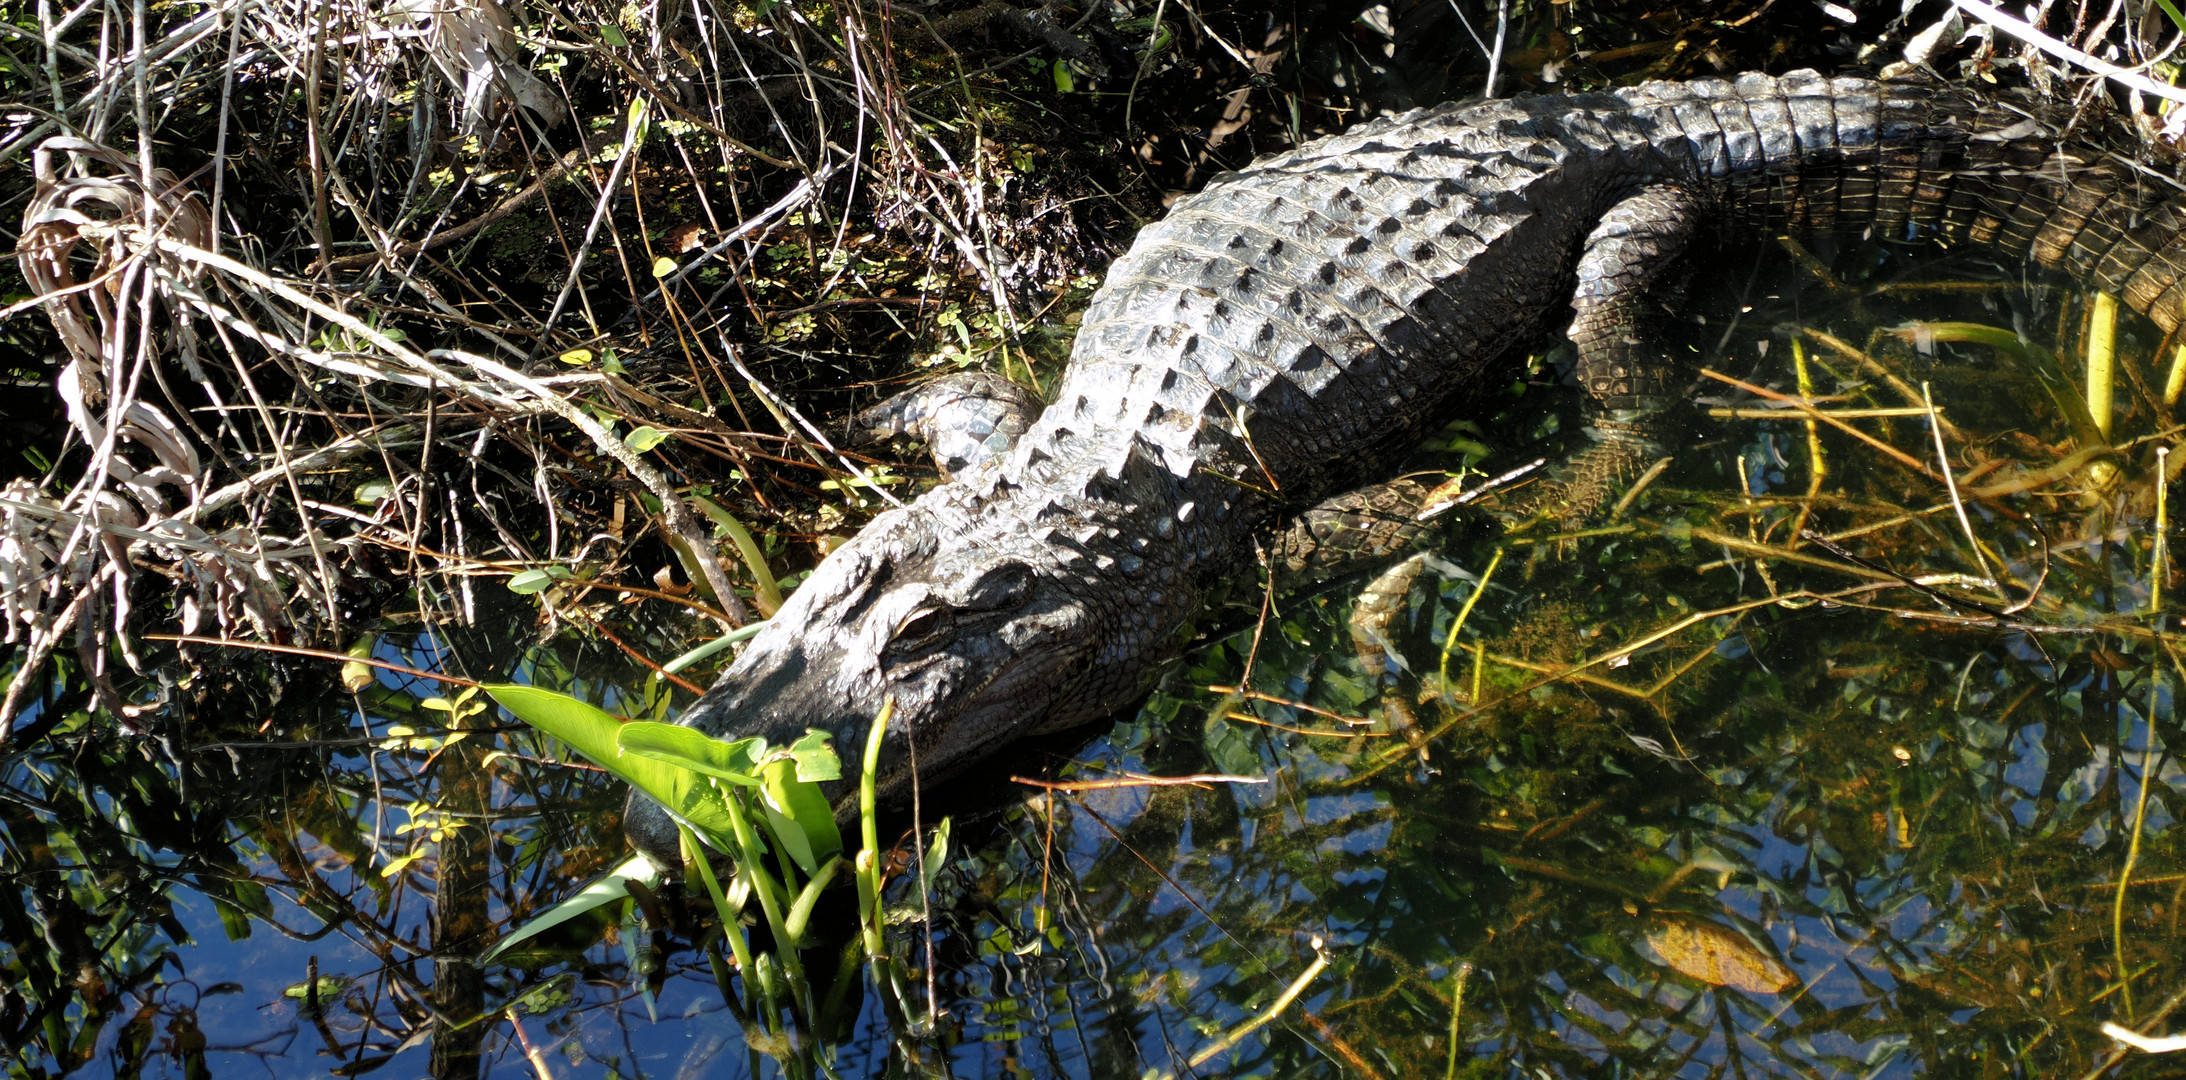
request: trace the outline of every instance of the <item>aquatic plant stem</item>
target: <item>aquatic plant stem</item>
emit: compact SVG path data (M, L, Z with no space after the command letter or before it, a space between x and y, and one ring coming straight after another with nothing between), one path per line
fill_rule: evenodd
M712 868L707 852L690 828L679 824L679 835L686 863L694 867L721 921L723 932L737 961L739 971L743 976L747 997L762 996L770 1024L779 1012L769 987L757 978L756 966L739 922L740 906L730 904ZM745 1007L748 1012L761 1004L755 1000L746 1000Z
M1830 413L1817 409L1794 398L1709 369L1701 369L1701 375L1763 398L1787 404L1807 416L1820 420L1865 443L1892 459L1921 474L1934 478L1933 471L1916 458L1854 427Z
M1999 572L1990 562L1971 526L1962 501L1948 456L1936 410L1932 401L1930 386L1925 380L1922 384L1923 401L1930 411L1930 427L1934 440L1939 470L1946 486L1954 512L1984 577L1988 579L1991 590L2008 605L2012 599L2003 592Z
M2113 899L2112 934L2119 990L2125 1018L2130 1021L2135 1017L2125 950L2124 917L2131 877L2139 856L2150 793L2164 754L2151 747L2143 750L2141 757L2140 786L2126 854ZM2123 780L2125 763L2122 747L2118 759L2119 778ZM2160 671L2156 677L2156 687L2160 689Z
M2091 295L2090 319L2086 341L2087 387L2085 394L2092 420L2105 441L2109 440L2112 431L2117 313L2117 298L2108 292L2098 291Z
M2162 591L2168 568L2167 535L2168 525L2167 502L2168 469L2167 462L2170 447L2159 447L2156 452L2155 532L2151 557L2149 611L2160 617L2162 606ZM2156 628L2160 630L2160 620Z
M793 938L790 934L777 890L780 886L766 870L764 856L755 833L736 793L726 793L724 801L742 857L738 861L738 872L748 880L777 943L777 958L797 1000L802 1017L808 1022L816 1016L810 996L811 987L805 977Z
M727 509L709 498L693 494L688 497L697 502L703 512L727 533L736 545L754 580L754 601L763 619L772 617L781 607L783 596L763 552L748 529Z
M554 1080L554 1075L545 1056L529 1038L522 1025L520 1016L515 1006L511 1005L503 1011L521 1046L524 1055L533 1068L539 1080Z
M895 1003L897 1015L904 1015L905 992L900 976L887 954L882 927L883 914L880 901L881 881L877 832L877 760L886 730L894 709L894 700L891 695L885 700L869 731L861 760L860 801L861 846L854 865L859 901L861 940L875 986L887 992Z
M1674 457L1664 457L1657 460L1640 476L1608 512L1607 517L1611 519L1619 518L1674 462Z
M1273 1020L1294 1002L1329 963L1322 939L1317 934L1310 939L1316 955L1312 964L1277 997L1261 1014L1232 1028L1214 1043L1195 1054L1187 1061L1187 1067L1195 1070L1216 1056L1233 1047L1244 1038Z
M1806 503L1802 504L1799 515L1790 533L1795 538L1805 526L1812 509L1811 500L1818 496L1828 471L1824 450L1819 437L1819 422L1809 415L1805 420L1809 461L1809 480ZM1791 339L1791 348L1799 394L1802 399L1811 402L1814 396L1814 386L1802 339L1796 336Z
M1473 609L1488 587L1490 581L1505 554L1505 549L1499 546L1491 558L1491 562L1482 574L1476 587L1468 597L1453 621L1445 638L1440 656L1440 680L1446 694L1449 684L1449 660L1459 634ZM1474 682L1477 693L1478 672L1476 663Z
M1470 963L1460 963L1453 973L1452 1007L1448 1036L1448 1050L1445 1080L1456 1080L1460 1042L1462 1009L1466 985L1473 968Z

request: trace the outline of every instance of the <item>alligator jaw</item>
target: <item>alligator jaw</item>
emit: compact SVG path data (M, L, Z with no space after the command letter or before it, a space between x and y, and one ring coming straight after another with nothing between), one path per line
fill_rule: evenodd
M708 692L684 712L677 722L729 740L760 735L771 745L786 745L814 728L831 734L848 778L830 792L840 811L855 812L855 783L869 726L886 700L895 702L879 759L878 784L883 802L908 791L913 735L920 776L929 783L961 768L995 746L1045 727L1057 702L1066 701L1089 657L1086 609L1055 575L996 544L982 543L978 528L946 525L922 504L883 515L820 565ZM635 848L666 868L681 864L674 821L660 805L634 792L626 808L625 830Z

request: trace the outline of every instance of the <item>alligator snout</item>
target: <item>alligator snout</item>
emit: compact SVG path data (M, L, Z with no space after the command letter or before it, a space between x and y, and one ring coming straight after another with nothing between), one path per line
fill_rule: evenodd
M1074 579L1060 576L996 540L982 543L977 522L951 521L922 502L884 515L821 564L705 695L684 711L678 722L726 740L762 736L770 746L789 745L814 728L831 735L848 777L856 777L869 728L885 703L894 702L876 769L881 798L889 801L908 793L914 754L920 779L931 782L962 768L1001 743L1081 717L1077 705L1095 639ZM660 805L634 793L626 806L625 830L635 848L665 867L679 864L679 847L674 820ZM855 783L845 779L828 790L840 817L856 814ZM938 542L947 532L955 547Z

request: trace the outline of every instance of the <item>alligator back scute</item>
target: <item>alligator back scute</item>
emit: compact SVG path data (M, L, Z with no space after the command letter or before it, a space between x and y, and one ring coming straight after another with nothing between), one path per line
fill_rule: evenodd
M1182 200L1119 261L1086 317L1053 421L1034 427L1025 444L1056 460L1122 458L1077 444L1144 434L1176 475L1217 474L1230 484L1274 485L1286 500L1323 491L1380 438L1399 438L1450 393L1474 387L1499 355L1564 318L1578 245L1609 205L1642 186L1669 178L1693 189L1742 231L1866 232L1889 241L1930 234L1978 242L2081 272L2169 326L2176 322L2186 265L2167 256L2182 223L2159 191L2119 183L2111 170L2057 144L2056 124L2040 109L2019 112L1922 81L1876 82L1800 72L1644 85L1577 97L1538 96L1416 110L1264 159Z
M2167 190L2060 138L2056 113L1989 102L1924 82L1877 82L1804 73L1651 84L1574 97L1532 97L1412 111L1271 157L1181 200L1118 261L1087 314L1055 403L1023 438L1004 469L1013 483L1077 482L1090 471L1114 476L1137 460L1167 470L1181 504L1266 516L1371 470L1378 448L1402 442L1448 398L1490 385L1497 361L1569 318L1579 249L1607 208L1649 185L1674 180L1721 230L1763 238L1782 230L1976 242L2081 273L2170 328L2186 300L2186 256L2171 255L2185 220Z

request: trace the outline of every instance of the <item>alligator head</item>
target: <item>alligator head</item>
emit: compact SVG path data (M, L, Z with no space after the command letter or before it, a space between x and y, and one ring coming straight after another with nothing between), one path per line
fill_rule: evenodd
M1082 718L1060 714L1090 667L1097 644L1087 605L1014 534L954 512L938 490L913 506L884 513L822 562L707 692L677 721L721 738L765 737L770 745L788 744L812 729L829 732L844 763L846 780L829 792L840 814L856 812L856 778L870 725L886 700L895 701L877 769L882 800L908 792L914 751L920 777L930 783L1013 738ZM680 865L675 823L659 804L633 791L624 824L634 847L665 867Z

